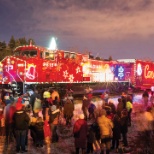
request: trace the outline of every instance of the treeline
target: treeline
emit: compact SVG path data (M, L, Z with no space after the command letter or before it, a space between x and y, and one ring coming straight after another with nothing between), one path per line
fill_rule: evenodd
M0 39L0 62L4 57L9 56L13 54L13 51L16 47L24 45L29 45L30 43L31 42L34 46L35 44L34 40L30 38L31 39L26 39L25 37L16 39L15 40L14 36L12 36L9 41L8 44L4 41L1 41ZM110 57L106 59L104 59L100 57L94 57L93 55L89 55L90 57L90 59L94 59L108 61L112 61L112 56L108 56Z
M9 40L8 44L4 41L0 41L0 61L6 56L12 55L13 54L13 50L17 47L19 46L31 44L29 43L32 42L32 44L35 44L34 40L30 38L31 39L26 39L25 37L21 38L15 39L13 35L10 39L10 42Z

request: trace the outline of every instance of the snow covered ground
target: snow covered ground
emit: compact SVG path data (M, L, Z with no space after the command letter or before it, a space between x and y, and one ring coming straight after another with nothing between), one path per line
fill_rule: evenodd
M68 136L66 135L65 136L61 135L58 143L54 143L45 145L44 146L43 148L36 148L33 144L31 137L29 136L28 144L27 149L28 150L27 154L67 154L75 154L74 141L74 139L72 133L72 126L71 128L67 128L63 129L63 133L61 134L69 134ZM130 154L137 154L136 152L136 148L138 149L141 149L140 145L137 144L139 143L136 143L138 136L139 138L138 133L136 129L136 125L135 120L132 122L132 126L129 128L128 139L128 140L130 144L131 150ZM15 154L15 142L10 142L9 145L6 145L5 142L5 138L0 137L0 154ZM73 116L74 121L77 119L78 115L82 112L81 107L81 100L75 100L75 105L74 118ZM142 104L142 98L141 94L134 96L134 100L135 104ZM98 107L102 105L102 100L99 98L95 97L94 99L93 97L93 103ZM120 96L119 97L115 97L109 98L113 100L116 105L118 101L117 101ZM131 118L135 119L134 117L137 115L133 114ZM112 151L111 154L113 154L116 152ZM135 148L134 148L134 146L137 147ZM138 154L140 154L139 151ZM98 152L99 154L99 151Z

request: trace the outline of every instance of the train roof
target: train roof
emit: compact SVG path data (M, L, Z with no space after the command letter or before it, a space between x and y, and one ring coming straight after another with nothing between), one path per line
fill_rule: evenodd
M136 59L119 59L116 61L120 62L133 63L137 62L136 61Z
M24 50L25 48L29 48L34 49L41 50L45 52L45 51L52 52L60 51L63 52L76 53L76 54L89 55L87 54L78 52L65 50L58 49L54 50L49 49L46 47L39 46L35 45L22 45L24 46L19 46L14 49L13 52L17 51L18 50Z

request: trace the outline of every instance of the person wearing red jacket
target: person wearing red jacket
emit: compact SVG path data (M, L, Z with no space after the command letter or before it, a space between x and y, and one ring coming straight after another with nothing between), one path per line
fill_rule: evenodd
M85 154L86 150L87 137L88 131L88 126L86 120L84 118L84 114L80 114L79 118L75 123L73 128L73 132L75 140L75 142L76 154L79 154L79 150L82 149L82 154Z

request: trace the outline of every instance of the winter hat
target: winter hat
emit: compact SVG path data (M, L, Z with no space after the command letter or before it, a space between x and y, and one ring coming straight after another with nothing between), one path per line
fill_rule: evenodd
M79 119L84 119L84 114L80 114L79 117Z
M22 103L22 97L20 97L18 98L16 103Z
M4 97L5 100L9 100L10 98L10 97L9 93L6 93L6 95Z
M50 98L51 95L49 91L45 91L43 94L43 98Z
M57 108L54 104L53 106L52 104L51 111L55 111Z
M18 98L17 102L16 103L16 110L21 110L23 107L22 102L22 98Z
M17 102L16 105L16 110L22 110L23 106L21 103Z

